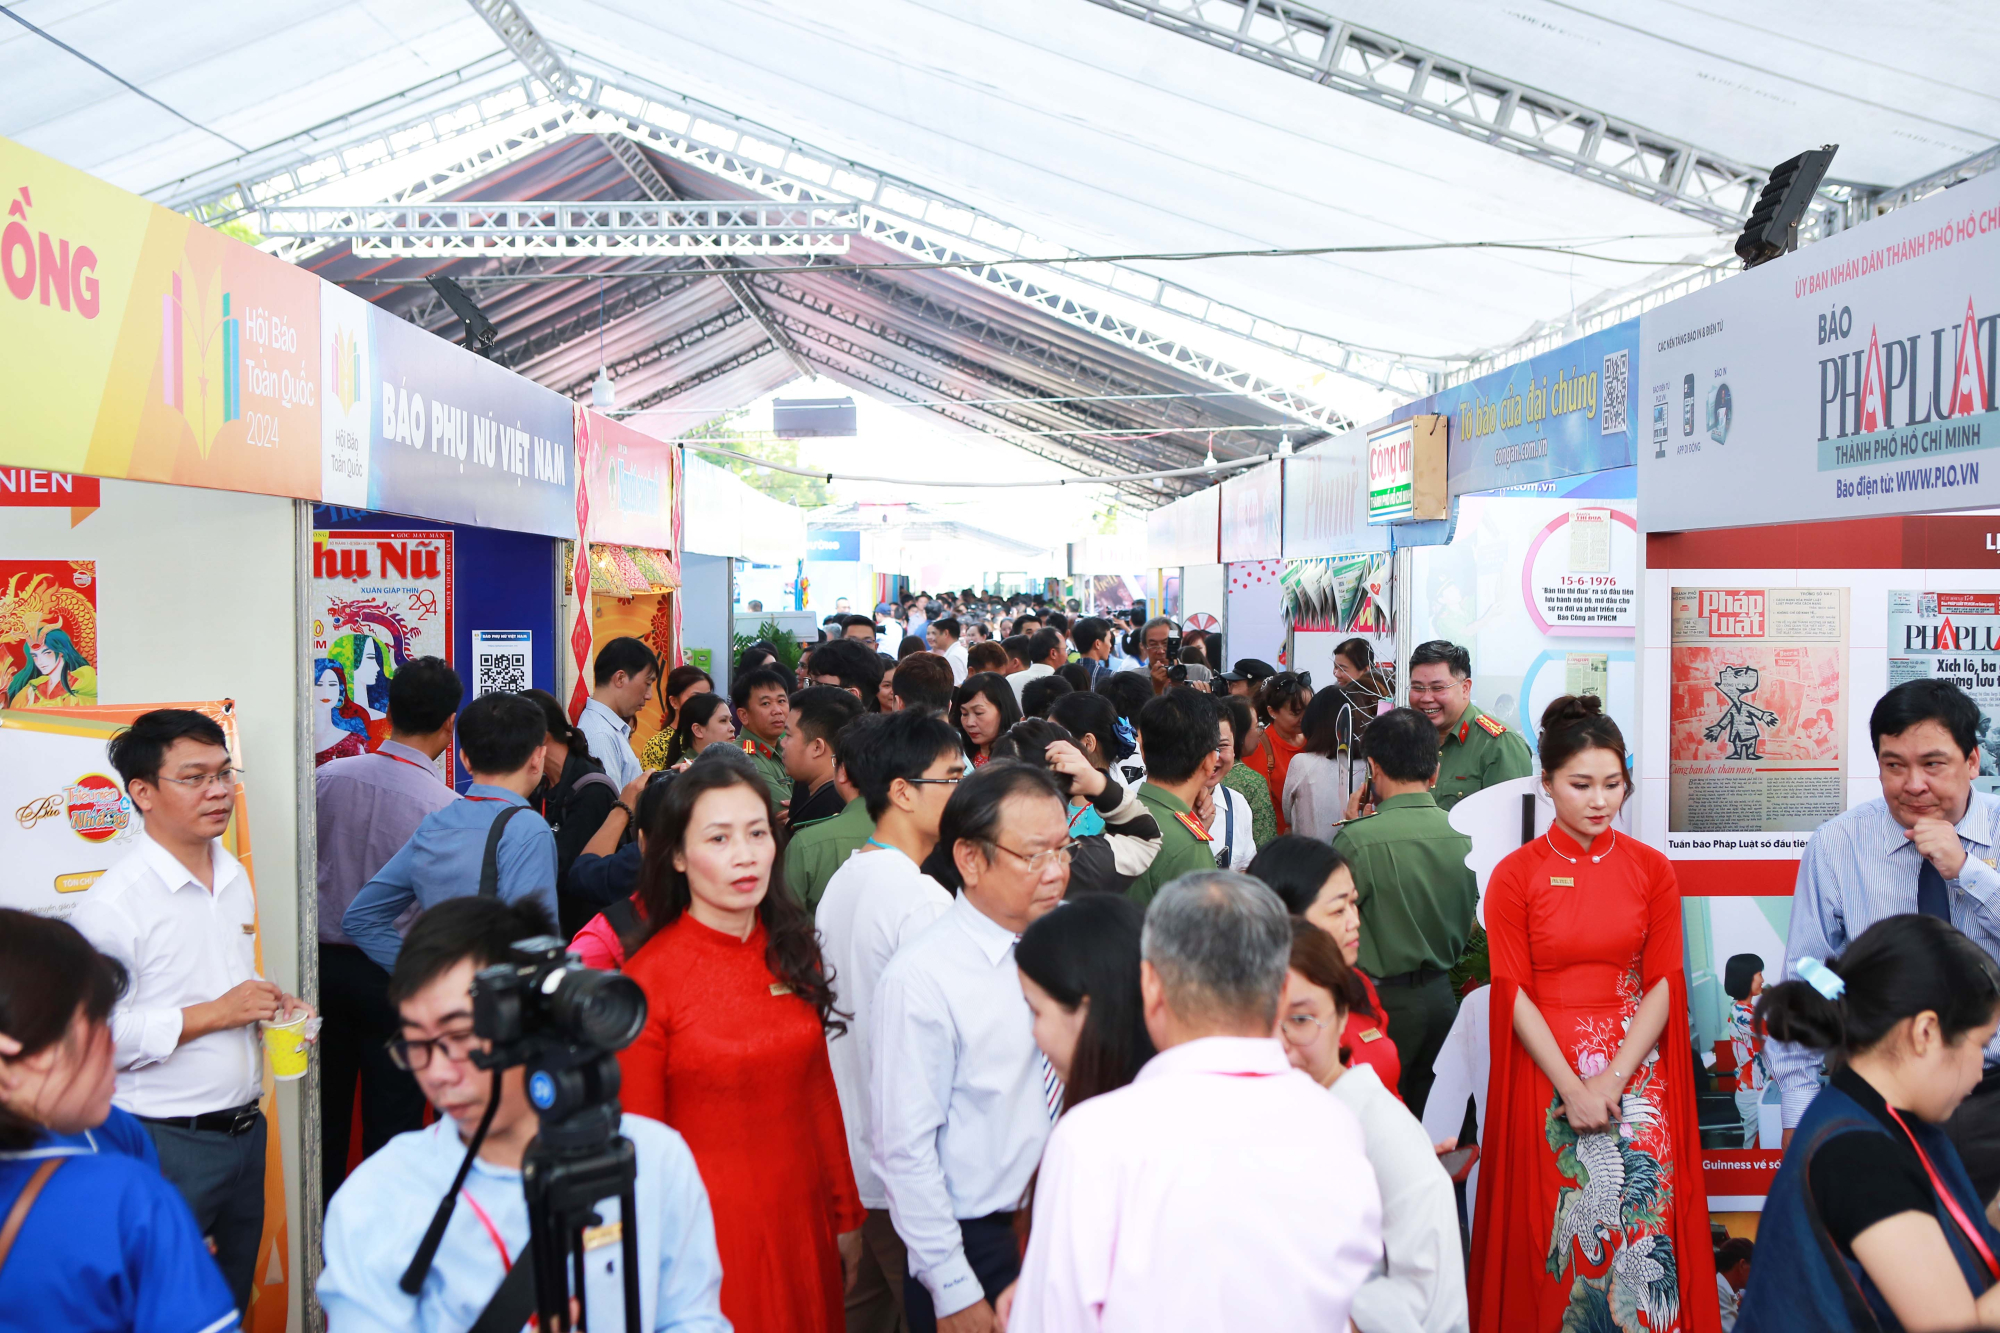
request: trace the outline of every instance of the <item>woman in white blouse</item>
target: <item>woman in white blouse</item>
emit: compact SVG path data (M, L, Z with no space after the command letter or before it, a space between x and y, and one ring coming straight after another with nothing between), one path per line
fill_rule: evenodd
M1290 1062L1326 1086L1354 1112L1363 1129L1366 1153L1381 1188L1384 1258L1356 1295L1350 1319L1359 1333L1464 1333L1469 1327L1465 1272L1454 1189L1422 1125L1365 1064L1345 1068L1338 1043L1349 1006L1357 1001L1360 985L1330 935L1297 917L1280 1025Z
M1290 832L1330 842L1337 831L1349 795L1341 778L1339 721L1348 701L1338 690L1326 690L1314 695L1300 722L1302 748L1291 760L1282 791L1282 809Z

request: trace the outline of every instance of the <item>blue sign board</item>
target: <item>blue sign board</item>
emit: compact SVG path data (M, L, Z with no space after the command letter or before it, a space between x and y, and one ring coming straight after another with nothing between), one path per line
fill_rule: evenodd
M1638 367L1639 324L1635 318L1507 368L1435 394L1417 409L1449 418L1448 485L1453 496L1635 465L1639 423L1630 408L1629 380Z
M527 379L379 309L372 315L371 377L364 390L370 398L371 436L367 465L367 505L374 510L558 537L575 536L577 475L571 401Z
M858 530L809 529L806 538L806 560L818 562L856 562L860 560Z

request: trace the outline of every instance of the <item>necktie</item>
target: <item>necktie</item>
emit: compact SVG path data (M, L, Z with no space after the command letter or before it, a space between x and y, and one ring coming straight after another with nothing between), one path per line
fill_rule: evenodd
M1926 858L1921 864L1919 876L1917 909L1920 914L1936 917L1950 923L1950 917L1947 887L1941 872Z
M1064 1084L1057 1076L1045 1054L1037 1046L1037 1059L1047 1112L1051 1122L1057 1120L1060 1114L1064 1092ZM1014 943L1019 944L1020 936L1016 935Z

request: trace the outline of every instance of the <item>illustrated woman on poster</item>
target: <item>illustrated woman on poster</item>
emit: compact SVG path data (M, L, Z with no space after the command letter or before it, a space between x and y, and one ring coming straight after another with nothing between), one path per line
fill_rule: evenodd
M97 699L97 684L94 670L66 633L58 628L44 628L28 643L28 660L9 682L6 695L10 707L19 709L94 705Z
M345 673L339 664L327 658L319 658L316 663L313 701L315 732L315 766L322 765L334 759L366 753L368 749L367 711L348 700Z

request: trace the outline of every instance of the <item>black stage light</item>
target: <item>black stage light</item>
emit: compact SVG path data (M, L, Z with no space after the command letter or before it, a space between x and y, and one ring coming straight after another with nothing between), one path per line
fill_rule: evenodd
M1838 149L1838 144L1830 144L1805 152L1775 167L1733 249L1750 269L1797 249L1797 231Z
M498 329L463 288L449 277L433 276L425 279L436 293L460 319L466 331L465 346L485 356L498 336Z

